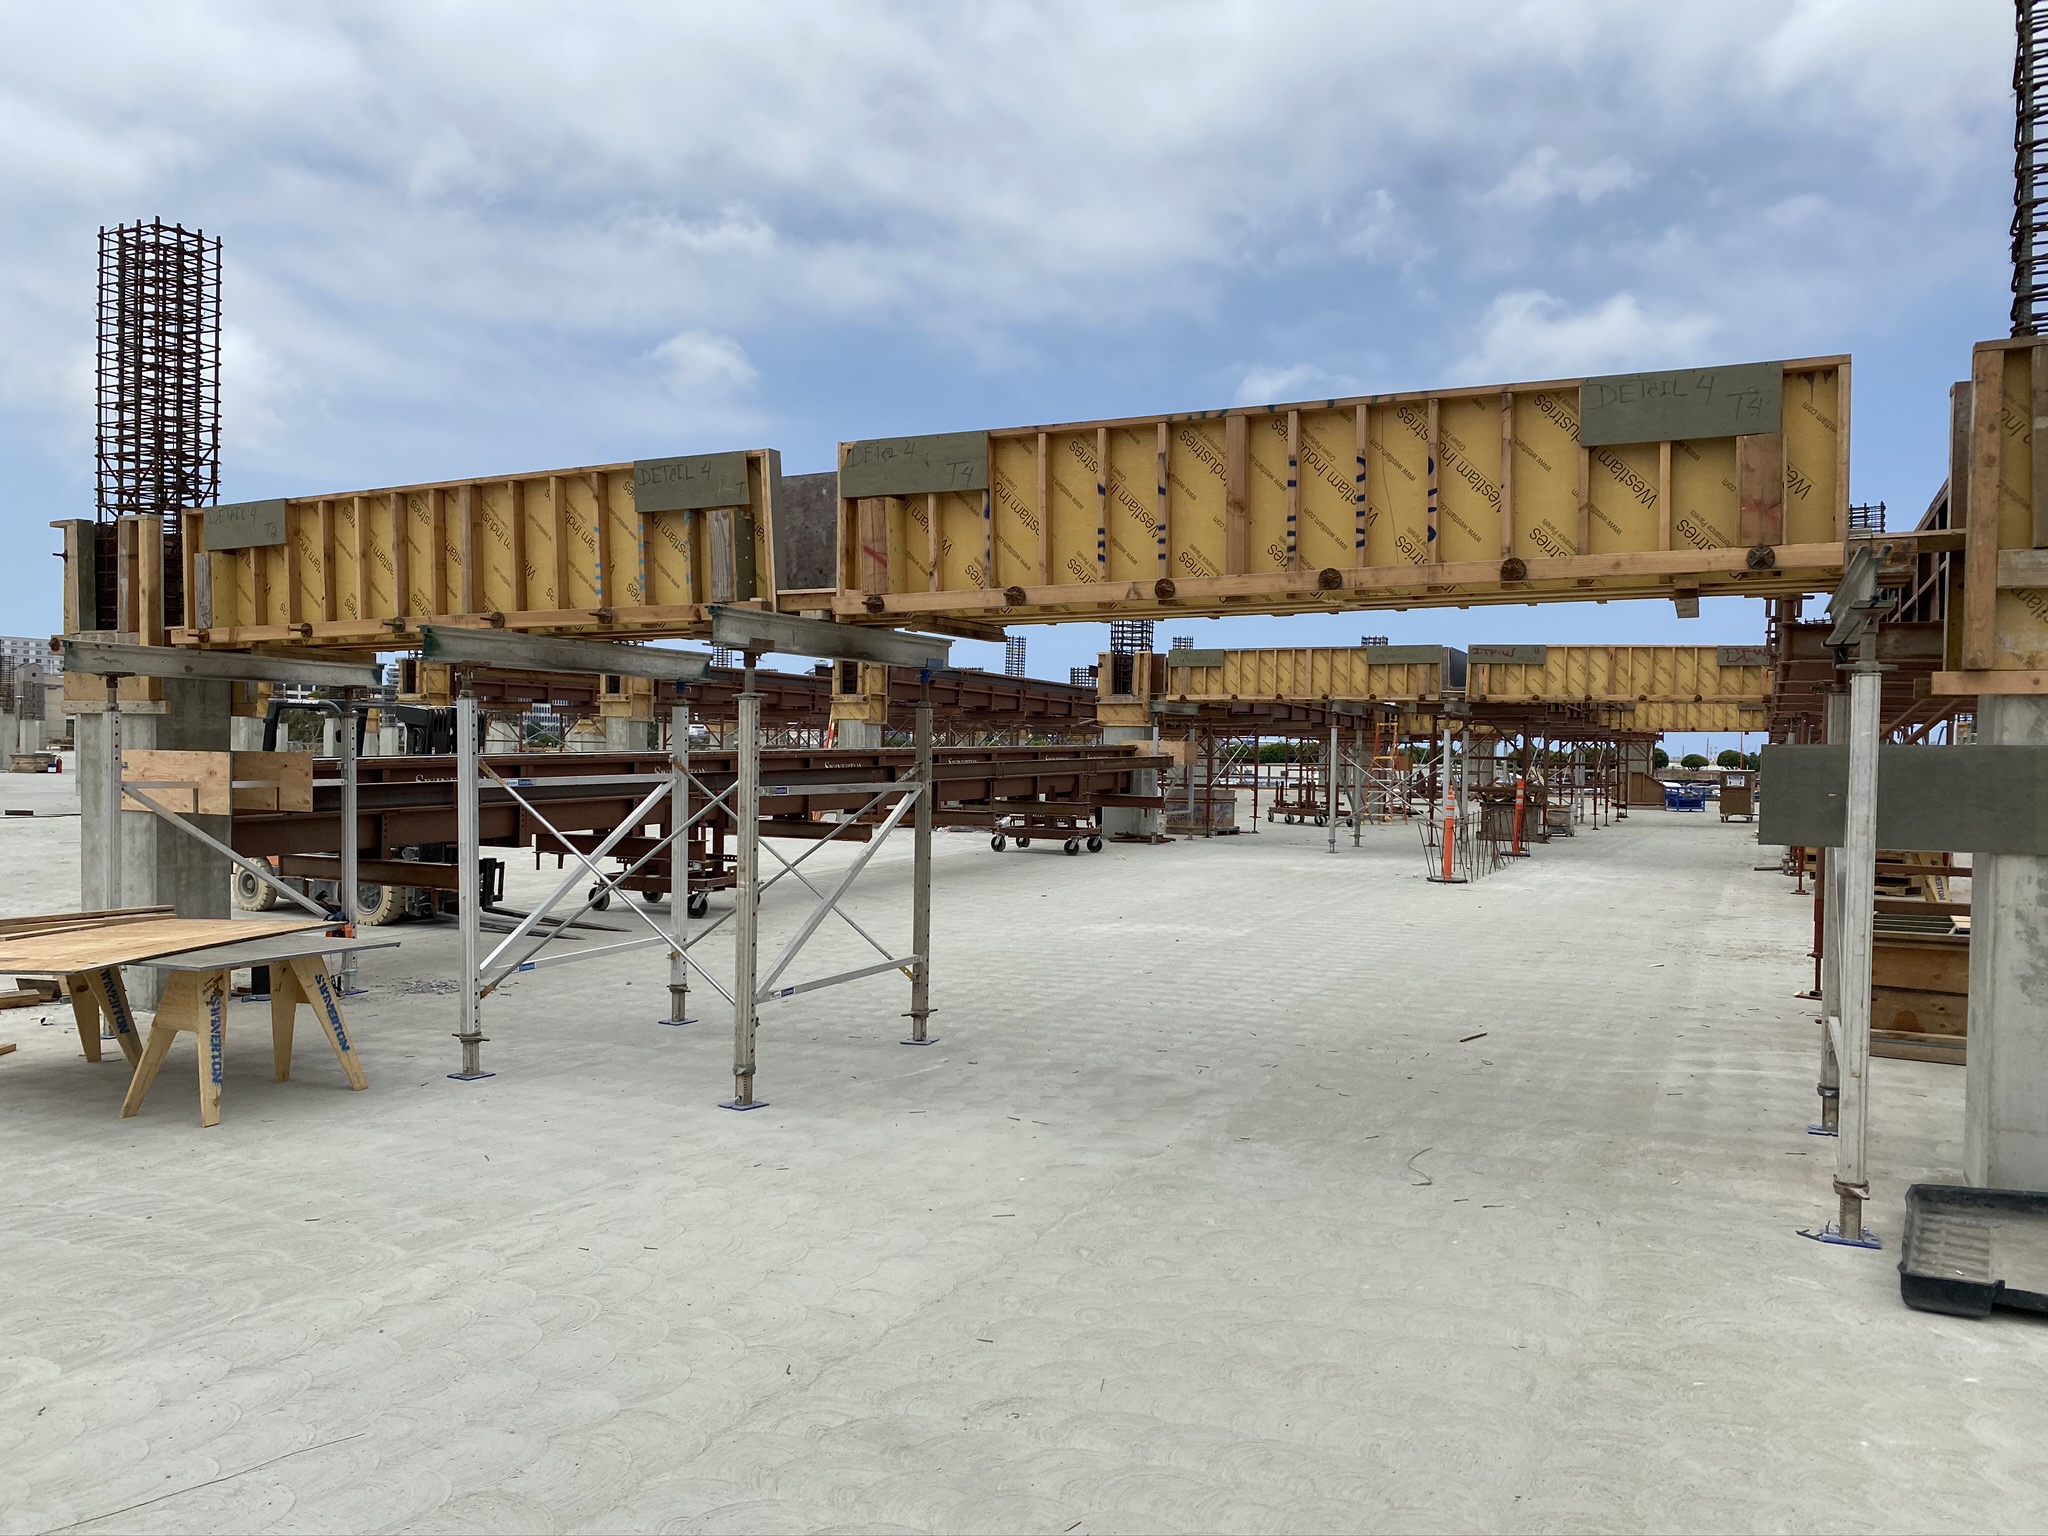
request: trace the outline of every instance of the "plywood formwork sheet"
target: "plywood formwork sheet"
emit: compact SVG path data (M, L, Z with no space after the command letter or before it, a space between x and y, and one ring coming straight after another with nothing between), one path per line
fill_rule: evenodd
M1341 648L1325 647L1236 649L1168 654L1166 697L1175 699L1405 701L1440 697L1450 653L1446 647L1406 646ZM1107 677L1106 667L1097 676Z
M1846 527L1847 358L1836 357L1660 376L1648 386L1712 395L1714 384L1772 369L1781 385L1771 413L1745 423L1722 411L1642 419L1692 420L1720 435L1581 444L1581 401L1614 381L1572 380L990 431L978 466L950 433L945 442L962 457L952 488L896 493L872 443L842 445L842 458L863 471L842 481L838 610L844 617L911 622L922 614L1024 623L1119 613L1271 612L1727 591L1763 595L1832 586Z
M1962 599L1947 606L1963 620L1951 630L1946 673L1936 674L1936 692L2048 692L2048 462L2048 435L2035 430L2048 415L2048 344L2031 337L1980 344L1974 351L1971 382L1963 393L1957 437L1960 462L1952 466L1952 519L1965 527L1964 558L1949 565Z
M247 941L335 926L332 920L166 919L103 925L0 939L0 972L59 975L139 963L148 959L221 944Z
M769 602L775 579L773 518L780 471L777 453L761 450L687 460L641 461L290 499L272 505L278 542L210 549L206 521L231 509L194 509L185 514L189 622L170 636L175 641L227 646L302 644L355 646L402 643L422 622L481 622L516 630L652 636L703 634L710 602ZM713 464L722 474L683 489L650 479L648 464ZM731 504L698 505L708 495Z
M1750 703L1761 709L1769 699L1772 671L1767 652L1761 647L1679 646L1572 646L1474 647L1470 653L1469 695L1472 699L1559 702L1696 703L1705 702Z

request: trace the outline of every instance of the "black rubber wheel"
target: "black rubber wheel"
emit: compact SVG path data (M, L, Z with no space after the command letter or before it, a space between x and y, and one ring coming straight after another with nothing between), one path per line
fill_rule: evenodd
M999 853L1005 850L1007 843L1006 837L1000 833L991 837L990 844L992 850Z
M249 911L264 911L274 909L279 898L275 888L258 879L254 874L238 867L234 876L234 896L237 907Z
M1324 827L1327 823L1327 817L1323 815L1319 815L1314 818L1314 824L1318 827Z
M609 890L598 887L593 887L590 893L590 905L592 910L601 911L608 910L611 898Z
M1087 850L1091 853L1098 853L1102 850L1103 842L1100 836L1090 836L1086 841Z
M1031 840L1026 837L1018 837L1016 842L1019 849L1025 849L1031 847Z
M382 926L394 923L404 916L406 911L405 888L398 886L382 886L362 884L358 886L356 923L361 926Z
M706 891L693 891L688 895L686 908L688 915L695 918L703 918L708 912L709 899Z
M1075 839L1067 839L1063 846L1064 853L1070 856L1077 856L1080 851L1080 842Z

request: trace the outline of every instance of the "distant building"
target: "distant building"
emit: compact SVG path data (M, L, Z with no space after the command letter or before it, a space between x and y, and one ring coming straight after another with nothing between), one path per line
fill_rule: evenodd
M18 666L30 664L38 665L47 671L61 670L61 659L51 651L48 636L34 637L0 636L0 660Z

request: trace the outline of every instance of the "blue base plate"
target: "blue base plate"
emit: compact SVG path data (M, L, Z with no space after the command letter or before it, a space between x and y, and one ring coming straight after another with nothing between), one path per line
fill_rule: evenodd
M720 1101L718 1107L738 1112L746 1112L768 1107L768 1101L756 1101L741 1103L736 1099L732 1101Z
M495 1072L479 1072L474 1074L458 1073L446 1074L450 1080L467 1082L477 1081L494 1077Z
M680 1027L700 1022L694 1018L660 1018L654 1021L659 1025L673 1027Z
M1853 1238L1842 1235L1838 1228L1831 1225L1818 1230L1799 1229L1799 1235L1825 1244L1854 1247L1870 1250L1880 1250L1883 1244L1874 1233L1865 1228L1860 1238Z
M1838 1129L1829 1128L1819 1124L1810 1123L1806 1130L1808 1135L1822 1137L1839 1137Z
M938 1036L924 1039L911 1039L907 1038L899 1041L899 1045L912 1046L929 1046L938 1043Z

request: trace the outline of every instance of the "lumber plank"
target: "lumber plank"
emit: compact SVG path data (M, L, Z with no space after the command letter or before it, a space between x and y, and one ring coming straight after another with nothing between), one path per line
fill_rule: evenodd
M1512 390L1503 390L1501 397L1501 426L1499 492L1499 545L1501 558L1505 560L1514 556L1516 533L1514 511L1514 422L1515 396Z
M249 940L334 926L329 919L269 921L161 918L151 921L0 939L0 972L60 975L138 963L151 958L241 940Z
M1054 543L1049 480L1050 476L1049 442L1047 432L1036 433L1036 512L1039 524L1038 572L1041 585L1051 585L1053 578Z
M1247 552L1248 422L1243 414L1233 414L1225 418L1225 578L1246 575Z
M1169 534L1170 522L1170 426L1162 420L1157 429L1156 460L1157 490L1156 525L1157 574L1161 579L1170 576Z
M2004 368L2007 352L1980 348L1974 355L1971 394L1969 504L1972 514L1967 527L1964 559L1963 670L1969 673L1996 669L1996 586L2003 437L2002 420Z
M40 933L100 924L141 921L172 914L174 909L167 905L97 910L89 912L44 914L0 919L0 939L26 934Z

